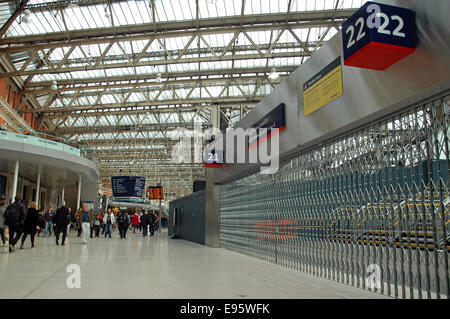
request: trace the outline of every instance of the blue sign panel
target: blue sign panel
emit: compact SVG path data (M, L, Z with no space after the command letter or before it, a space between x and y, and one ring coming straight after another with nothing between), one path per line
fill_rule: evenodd
M270 129L278 128L279 132L285 129L286 125L285 110L285 103L281 103L275 108L254 124L250 127L257 129L257 135L249 137L249 148L256 146L257 144L270 137L271 134ZM259 130L265 128L266 130L261 131Z
M112 176L111 179L113 196L118 197L143 197L145 190L145 178L137 176Z
M224 162L225 164L224 151L222 150L216 149L214 146L214 139L211 139L205 148L203 156L204 158L204 167L219 167L223 165Z
M417 35L415 19L415 13L411 10L394 6L387 5L369 1L359 9L346 21L342 24L342 33L344 60L345 65L381 70L383 70L413 52L417 44Z

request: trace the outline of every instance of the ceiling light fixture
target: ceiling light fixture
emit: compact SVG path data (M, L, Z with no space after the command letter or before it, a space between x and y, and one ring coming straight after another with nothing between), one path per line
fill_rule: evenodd
M156 76L156 82L160 83L162 80L161 75L162 74L158 72Z
M53 80L55 81L52 81L52 84L51 89L53 90L57 90L57 81Z
M268 78L273 81L277 80L279 77L279 73L277 72L275 67L273 67L272 66L271 71L268 77Z
M79 8L79 5L75 3L70 3L67 7L67 9L71 9L73 10Z
M24 10L24 14L21 19L21 22L25 22L23 23L27 24L31 22L31 11L29 9L25 9L27 10Z

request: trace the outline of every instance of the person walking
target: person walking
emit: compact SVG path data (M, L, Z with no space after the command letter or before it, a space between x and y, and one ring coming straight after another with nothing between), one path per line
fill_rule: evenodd
M50 236L51 237L53 233L53 218L55 214L52 207L50 207L44 216L46 224L44 232L44 237Z
M36 202L32 202L30 206L30 208L28 208L26 217L24 221L23 232L23 234L20 249L24 249L24 243L26 239L26 238L29 234L30 236L32 247L30 248L35 248L35 237L37 230L39 227L39 215L40 211L37 210L37 206Z
M157 213L155 211L154 216L154 231L152 235L154 235L155 230L157 232L159 229L159 217Z
M82 204L81 220L82 232L82 238L83 244L87 244L87 239L88 239L91 227L92 226L94 221L93 210L88 211L88 208L86 204Z
M105 231L105 226L103 222L104 216L105 216L105 212L102 212L99 217L101 231L101 235L104 235Z
M137 213L132 216L131 221L133 229L133 234L135 234L136 230L139 226L139 217Z
M37 236L40 237L40 234L44 231L46 224L43 209L42 207L41 209L38 216L38 225L39 227L37 232Z
M114 215L111 211L111 209L108 209L103 219L103 222L105 226L105 239L108 235L110 239L111 237L112 239L112 225L114 224L115 220Z
M63 202L62 206L56 211L55 218L54 218L56 226L55 230L56 238L56 245L59 245L59 238L62 231L63 236L62 237L62 241L61 245L65 245L65 240L67 236L68 226L69 224L70 226L70 214L69 210L66 206L66 202Z
M5 220L4 215L6 211L6 197L5 195L1 195L0 200L0 235L2 242L4 248L6 244L4 225L5 227Z
M147 230L149 223L149 216L145 210L144 210L142 215L141 216L140 221L141 219L141 225L143 233L143 237L146 237L147 235Z
M18 242L22 234L24 222L26 217L26 213L24 205L21 203L21 199L19 197L15 197L15 202L8 206L5 212L5 223L8 227L9 231L9 252L14 252L16 243Z
M125 210L123 210L117 219L118 221L118 227L121 240L122 239L126 239L126 234L128 227L128 215Z
M149 227L150 235L148 236L154 236L154 230L155 216L153 212L151 211L149 211L148 215Z
M94 227L95 237L99 237L101 221L101 214L99 213L97 213L94 220Z
M73 217L72 216L72 211L70 207L68 207L67 223L67 235L70 231L70 228Z
M77 229L77 237L79 237L81 236L82 228L82 208L79 208L76 213L75 216L75 222Z

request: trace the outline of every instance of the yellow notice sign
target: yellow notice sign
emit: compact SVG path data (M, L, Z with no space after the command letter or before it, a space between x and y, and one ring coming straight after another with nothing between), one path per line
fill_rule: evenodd
M304 117L319 109L339 97L343 95L342 66L341 67L340 57L338 57L308 81L303 84L304 100Z

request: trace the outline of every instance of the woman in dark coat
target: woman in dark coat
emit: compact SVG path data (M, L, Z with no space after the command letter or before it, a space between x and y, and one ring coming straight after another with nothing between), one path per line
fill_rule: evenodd
M20 249L23 249L24 243L27 236L30 235L31 239L32 248L35 248L34 242L37 229L39 225L39 212L41 212L36 209L37 205L33 201L28 209L23 228L24 230L21 243Z

